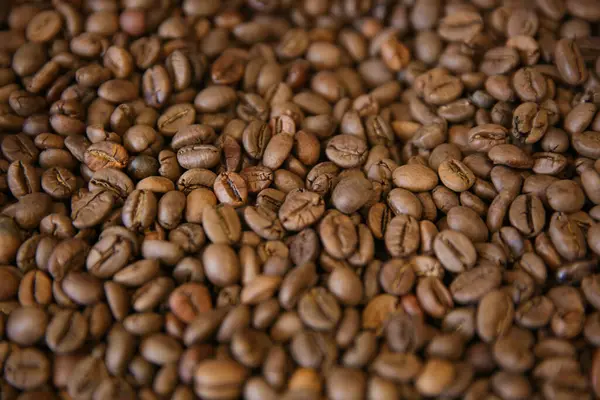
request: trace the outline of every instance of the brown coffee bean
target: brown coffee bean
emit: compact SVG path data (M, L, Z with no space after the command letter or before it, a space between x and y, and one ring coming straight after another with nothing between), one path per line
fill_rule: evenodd
M101 239L92 247L87 256L86 263L87 268L90 273L97 277L106 279L111 277L125 266L131 258L134 249L132 243L127 239L114 235L110 235ZM69 270L74 269L71 266Z
M439 279L434 277L427 277L420 280L416 288L416 294L420 304L424 311L435 318L442 318L453 306L453 301L449 291Z
M246 183L240 175L234 172L220 173L216 178L213 186L214 192L218 199L223 203L229 204L234 207L238 207L243 205L246 203L248 195L248 191Z
M325 205L323 199L316 193L301 189L289 192L286 196L285 200L279 209L279 218L283 224L284 228L295 231L299 231L313 224L321 218L325 210Z
M560 212L555 212L551 218L548 232L553 245L560 255L569 261L573 261L579 258L583 258L587 252L587 248L585 244L583 233L577 224L564 213Z
M366 161L367 153L367 145L363 139L353 135L337 135L328 142L326 149L326 153L328 158L337 165L343 168L350 168L362 165Z
M419 228L417 220L413 217L401 214L391 219L385 232L385 242L387 250L395 257L407 256L415 252L418 248L420 243Z
M67 389L70 396L77 397L82 396L87 397L91 397L93 393L108 376L108 372L104 363L101 359L93 355L89 355L77 363L67 385Z
M474 12L466 12L466 11L450 15L441 20L438 29L438 34L444 39L450 41L459 41L468 39L477 34L483 29L483 22L480 15Z
M301 297L298 303L298 312L300 317L304 323L316 330L331 331L337 324L341 317L341 309L334 296L326 290L322 288L316 288L309 291Z
M449 230L443 230L436 237L433 244L433 248L436 255L444 267L448 270L455 273L462 272L472 267L475 263L477 259L477 255L474 246L467 236L457 231Z
M432 190L438 184L438 178L433 170L425 166L417 164L412 164L408 165L404 165L397 168L393 171L393 179L396 186L415 192L419 192Z
M530 168L533 164L533 160L519 148L510 144L498 144L489 151L488 156L495 165L505 165L514 168Z
M43 336L48 324L48 317L42 308L36 307L22 307L14 310L10 313L6 322L6 334L8 339L22 346L31 346L36 344Z
M462 192L468 190L475 182L475 176L471 170L459 160L450 159L442 162L439 167L438 172L440 179L445 186L456 192Z
M195 319L197 315L211 309L212 307L212 302L207 289L203 285L192 283L187 283L176 288L171 294L169 298L169 305L174 314L184 321L188 323Z
M372 368L379 375L393 382L398 383L408 382L416 377L419 373L422 367L422 362L416 355L409 353L385 353L379 355L373 362Z
M570 39L565 38L558 41L554 50L554 60L561 77L569 84L576 85L583 83L587 78L588 74L579 47L576 42Z
M537 102L544 98L548 90L546 81L541 73L533 69L526 67L518 70L513 77L513 83L515 91L522 101L526 101Z
M429 396L435 396L440 394L451 385L456 376L457 373L453 364L446 360L438 359L431 359L426 362L416 380L415 384L418 391L423 394Z
M350 218L345 215L334 211L327 214L319 224L319 233L324 249L332 256L336 258L343 259L351 255L354 251L358 243L358 238L356 229Z
M207 236L213 243L232 244L237 242L240 240L242 231L240 220L234 208L226 204L215 206L205 208L202 214L202 219L204 230Z
M156 218L157 208L157 201L155 196L151 191L145 190L134 190L127 198L123 207L122 214L123 223L128 229L140 231L149 228Z
M88 323L82 314L69 310L62 310L54 315L48 326L46 333L46 342L49 348L58 353L67 353L75 351L83 345L87 336L88 330Z
M33 389L46 383L50 377L51 371L51 364L47 357L40 351L30 346L29 348L17 349L11 352L5 362L4 369L4 377L9 384L18 389L25 390Z
M227 286L235 283L239 280L241 273L238 255L234 251L230 246L222 244L211 244L204 250L203 257L203 261L206 275L209 281L216 285L223 286Z
M513 322L514 314L514 306L509 296L504 291L496 290L487 293L481 300L478 306L477 313L477 329L478 333L482 339L489 342L507 334Z
M195 391L197 395L208 399L229 398L239 397L242 391L243 383L245 380L248 372L244 366L232 360L207 360L200 363L197 368L194 375Z
M120 79L114 79L104 82L98 89L98 96L112 103L122 103L135 100L138 94L138 91L134 83L128 80Z
M218 164L220 159L220 152L218 148L212 145L204 145L200 144L198 145L190 145L180 148L177 152L177 159L179 164L185 169L200 168L212 168Z
M84 156L84 162L93 172L103 168L110 168L123 169L127 165L128 155L124 147L114 142L103 141L91 145L86 150Z
M399 296L406 294L411 290L415 281L415 273L411 264L403 262L399 260L391 260L384 264L380 272L379 279L381 286L386 293Z

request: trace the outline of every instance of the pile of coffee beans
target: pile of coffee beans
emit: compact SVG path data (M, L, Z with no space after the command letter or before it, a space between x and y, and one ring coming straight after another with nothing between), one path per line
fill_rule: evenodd
M600 0L0 0L0 399L5 400L280 400L393 400L397 399L536 400L594 399L600 397L600 35Z

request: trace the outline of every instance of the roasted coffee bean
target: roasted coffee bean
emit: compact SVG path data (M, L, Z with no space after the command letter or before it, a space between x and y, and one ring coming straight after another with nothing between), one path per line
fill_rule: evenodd
M578 85L586 81L588 75L581 52L577 43L573 40L565 38L557 42L554 51L555 64L562 78L568 83L572 85Z
M51 373L51 365L50 361L45 354L33 347L28 347L21 349L15 348L6 359L4 363L4 376L7 382L14 387L21 390L30 390L42 386L49 380Z
M419 226L417 220L413 217L401 214L391 219L385 232L385 241L386 247L392 256L397 257L407 256L417 251L420 243Z
M444 267L451 272L459 273L469 269L474 265L477 259L475 248L469 238L465 235L457 231L449 230L442 230L435 238L433 245L434 252Z
M210 207L205 208L202 214L202 220L205 233L211 242L215 243L232 244L237 242L241 239L242 230L240 220L234 208L226 204Z
M151 191L145 190L135 190L127 197L122 210L122 218L123 224L129 229L134 230L143 230L149 228L152 223L153 223L157 213L157 201L155 196Z

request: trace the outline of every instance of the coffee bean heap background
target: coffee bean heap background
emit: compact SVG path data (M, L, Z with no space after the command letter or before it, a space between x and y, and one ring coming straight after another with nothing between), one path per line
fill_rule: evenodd
M0 399L5 400L229 400L399 399L536 400L590 399L600 397L600 272L600 0L577 0L1 0L0 11Z

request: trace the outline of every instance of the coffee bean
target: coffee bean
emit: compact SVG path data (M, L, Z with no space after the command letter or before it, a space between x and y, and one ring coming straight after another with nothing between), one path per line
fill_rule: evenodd
M337 165L343 168L350 168L362 165L366 161L367 153L367 144L361 138L351 135L338 135L328 142L326 149L326 153L328 158Z
M535 236L543 229L545 222L545 212L542 204L539 198L529 195L520 195L512 202L509 212L509 217L511 224L517 228L522 233L527 236Z
M20 307L11 312L6 322L6 334L9 339L22 346L32 346L42 338L48 323L48 317L42 309L37 307Z
M215 195L223 203L228 204L234 207L238 207L244 204L247 200L248 195L247 194L248 191L246 183L240 175L234 172L220 173L216 178L213 186Z
M85 396L87 397L92 396L93 393L108 376L108 372L104 363L99 357L92 355L88 355L76 364L75 368L67 385L67 389L70 396Z
M433 244L433 248L436 255L444 267L449 271L457 273L470 269L475 263L477 259L477 255L474 246L467 236L457 231L445 230L439 233L436 237Z
M341 310L334 296L321 287L320 289L313 289L306 293L298 302L298 313L303 322L314 329L328 331L333 329L337 324L341 317Z
M242 231L240 220L234 208L225 204L226 205L209 207L205 208L202 214L203 227L208 238L214 243L232 244L237 242L240 240Z
M373 184L361 174L356 174L340 180L333 190L331 198L336 209L344 213L349 214L355 212L367 203L371 198L373 194Z
M416 377L422 367L422 361L415 355L411 353L389 353L379 355L373 362L373 370L375 371L381 376L396 383L408 382Z
M198 396L205 397L210 399L223 398L232 398L239 397L242 391L243 383L247 375L247 370L240 364L232 360L206 360L199 364L194 375L195 391Z
M128 228L132 230L140 230L147 229L153 222L156 216L157 210L157 201L155 196L151 191L145 190L134 190L127 198L123 207L122 216L123 224Z
M547 84L542 74L531 68L526 67L518 70L513 77L513 83L515 91L521 100L527 102L527 101L536 102L540 101L547 94Z
M53 316L46 332L46 342L49 348L58 353L66 353L74 351L82 346L87 336L88 328L88 323L83 315L77 312L67 310L63 310Z
M419 227L417 221L413 217L405 215L399 215L391 219L385 232L385 243L388 250L394 257L406 256L416 251L419 245Z
M49 379L51 372L51 364L47 357L40 351L30 346L29 348L17 349L11 352L5 362L4 369L4 377L9 384L20 390L30 390L45 384Z
M495 290L487 293L480 301L477 311L477 331L484 341L491 341L499 337L506 335L511 326L514 315L514 306L511 300L505 292L499 290Z
M483 28L483 22L480 15L474 12L466 12L466 11L450 15L441 20L438 29L438 33L443 39L451 41L458 41L467 39L479 33Z
M455 367L450 361L439 359L430 359L426 363L416 379L415 384L420 393L430 396L435 396L441 393L448 388L456 377L456 372Z
M475 176L471 170L459 160L449 159L451 160L446 160L440 164L438 171L440 179L445 186L456 192L463 192L469 189L475 182Z
M435 318L442 318L453 306L453 301L449 291L439 279L434 277L426 277L419 282L416 288L417 297L425 312Z
M180 148L177 152L177 159L179 164L185 169L200 168L213 168L219 161L220 157L220 153L217 147L210 145L190 145Z
M404 165L397 168L393 171L393 179L396 186L407 189L414 192L419 192L432 190L438 184L438 177L433 170L425 166L417 164L411 164L409 165Z
M292 191L287 194L284 201L279 210L279 218L285 228L290 230L299 231L315 223L323 214L325 210L325 205L323 199L316 193L301 189L300 190Z
M555 64L557 67L561 77L568 83L572 85L579 85L587 79L587 71L579 47L575 41L566 38L558 41L554 50Z

